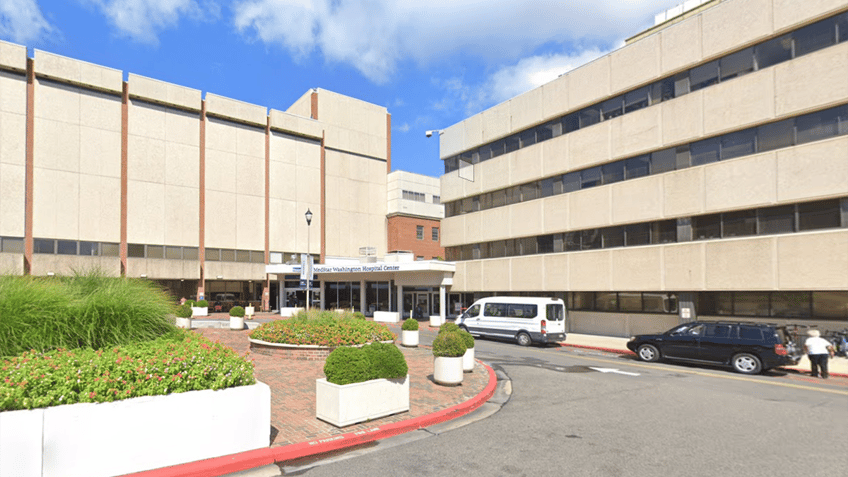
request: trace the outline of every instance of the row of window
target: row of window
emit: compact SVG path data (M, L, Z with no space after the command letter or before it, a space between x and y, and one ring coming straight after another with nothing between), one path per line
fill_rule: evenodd
M799 232L831 228L848 227L848 198L819 201L684 218L592 229L479 243L446 248L447 261L456 261L540 254L682 242L690 240L700 240L755 235L766 235Z
M445 204L445 216L449 217L484 210L618 182L668 172L792 146L848 134L848 104L832 108L674 147L552 177L451 202Z
M419 241L424 239L424 226L420 225L416 225L416 237ZM432 241L439 242L439 227L431 227L431 237Z
M405 190L402 190L402 196L403 200L407 200L419 202L426 202L426 197L425 193ZM440 196L436 195L432 195L432 204L440 204Z
M753 46L733 53L620 95L529 129L525 130L446 159L444 163L446 174L458 169L461 162L475 164L604 121L726 81L848 40L848 11Z

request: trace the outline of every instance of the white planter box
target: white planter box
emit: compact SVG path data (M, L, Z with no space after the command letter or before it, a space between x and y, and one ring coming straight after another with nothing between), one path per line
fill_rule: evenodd
M439 327L443 324L444 324L439 315L430 315L429 319L430 321L430 326L433 327Z
M290 317L298 313L302 310L306 309L302 307L283 307L280 312L281 317Z
M0 412L0 476L31 477L41 476L84 477L111 476L143 471L267 447L270 442L270 389L264 382L253 385L216 391L208 390L136 398L109 403L87 403L59 406L42 409Z
M463 372L469 372L473 371L475 363L475 355L474 348L468 348L463 356Z
M251 306L247 306L246 308L245 306L245 315L248 316L252 317L255 313L255 307Z
M402 330L402 338L401 342L402 346L411 347L417 347L419 343L419 330Z
M404 378L391 380L380 379L345 385L337 385L329 382L325 379L316 379L316 417L336 426L341 427L409 410L409 375Z
M434 357L434 379L438 384L449 385L457 385L461 383L463 379L463 356L458 357Z
M231 330L243 330L244 328L244 317L238 317L230 316L229 319L229 325Z
M375 311L373 318L375 322L386 322L395 323L399 322L399 313L397 312Z
M190 329L192 328L192 318L186 318L176 317L175 325L179 328Z
M191 307L192 311L192 317L203 316L208 316L208 307Z

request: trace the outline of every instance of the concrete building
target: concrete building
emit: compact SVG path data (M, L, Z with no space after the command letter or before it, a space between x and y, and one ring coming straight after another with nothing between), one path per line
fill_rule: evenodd
M440 222L444 217L444 208L440 200L440 180L436 178L404 171L394 171L389 174L387 186L388 194L387 213L388 251L410 251L417 260L444 259L444 249L440 244Z
M98 267L108 274L157 280L176 297L204 297L213 302L220 296L272 309L304 303L306 295L297 277L268 271L268 267L281 266L299 254L312 254L320 264L357 262L360 248L372 250L375 257L387 256L387 175L391 170L391 118L385 108L318 88L307 92L284 112L129 73L125 82L124 72L36 50L30 59L25 47L0 41L0 272L55 276ZM452 266L426 264L390 268L404 275L358 275L389 291L381 306L397 308L404 284L438 289L449 284ZM316 282L318 304L342 282L337 275L332 283ZM360 298L348 295L345 305L357 306ZM309 226L304 215L309 210L314 215Z
M441 193L447 216L442 222L442 240L448 259L457 261L452 291L478 297L497 293L556 296L568 301L570 331L621 336L664 329L695 318L799 323L833 329L848 327L848 3L844 0L715 0L678 15L662 15L659 25L634 37L623 47L550 82L449 127L440 136L440 154L445 164Z

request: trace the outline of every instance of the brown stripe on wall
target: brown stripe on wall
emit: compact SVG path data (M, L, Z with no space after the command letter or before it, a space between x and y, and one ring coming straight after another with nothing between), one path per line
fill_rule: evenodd
M27 58L26 67L26 126L25 149L25 185L24 264L24 274L29 275L32 271L33 245L33 226L34 174L34 105L35 83L34 62L33 58Z
M321 220L320 229L320 254L319 263L325 263L326 247L326 243L325 239L326 235L326 180L325 141L325 132L322 131L321 147L320 152L320 222Z
M270 127L271 119L269 114L267 121L265 132L265 188L264 197L265 219L265 239L264 262L266 265L270 263L270 142L271 138ZM262 310L265 311L269 310L270 275L265 274L265 278L262 296Z
M198 258L200 265L200 276L198 285L197 296L205 296L205 198L205 140L206 124L207 120L206 115L206 101L202 99L201 104L200 120L199 155L199 224Z
M391 114L387 114L387 150L386 154L387 168L387 173L391 173Z
M318 120L318 93L314 90L311 95L311 118L315 120Z
M127 259L128 255L128 118L129 86L128 82L123 82L122 89L121 122L121 180L120 215L120 272L122 276L126 276L128 267Z

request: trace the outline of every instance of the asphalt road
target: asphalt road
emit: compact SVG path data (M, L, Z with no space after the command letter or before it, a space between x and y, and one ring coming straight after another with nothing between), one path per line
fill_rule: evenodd
M613 354L567 348L523 348L514 344L477 340L477 357L507 374L511 381L511 396L496 413L458 428L425 429L323 460L282 466L283 475L330 476L347 475L460 475L464 476L533 475L625 476L629 475L702 476L827 476L843 474L848 463L848 378L815 379L778 373L747 377L723 369L640 362Z

